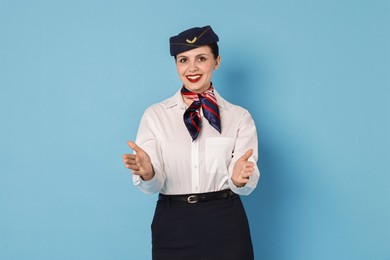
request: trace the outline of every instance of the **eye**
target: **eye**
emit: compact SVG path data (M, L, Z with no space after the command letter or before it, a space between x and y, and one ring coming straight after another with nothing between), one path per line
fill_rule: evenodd
M207 60L207 58L202 56L197 59L202 62Z
M187 62L187 58L179 58L178 61L179 63L183 63Z

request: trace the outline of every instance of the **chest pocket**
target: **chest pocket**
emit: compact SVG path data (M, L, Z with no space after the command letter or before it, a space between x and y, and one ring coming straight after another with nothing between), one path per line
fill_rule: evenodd
M226 137L211 137L206 139L206 147L205 151L206 157L206 171L209 173L227 173L229 165L231 161L232 155L234 148L234 139Z

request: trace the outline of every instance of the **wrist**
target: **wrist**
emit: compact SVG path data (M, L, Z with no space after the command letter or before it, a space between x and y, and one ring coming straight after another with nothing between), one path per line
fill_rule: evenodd
M245 186L245 183L239 183L235 181L232 179L233 184L238 188L241 188Z
M152 164L151 167L150 173L147 173L140 176L143 181L150 181L152 178L153 180L153 178L155 174L154 169Z

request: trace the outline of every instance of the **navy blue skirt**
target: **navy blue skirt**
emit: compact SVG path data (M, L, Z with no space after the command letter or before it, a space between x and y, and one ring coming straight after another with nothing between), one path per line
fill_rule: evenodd
M254 260L253 249L247 217L240 198L237 194L226 198L213 200L191 204L186 202L173 201L167 200L158 200L152 224L152 252L153 260L228 260Z

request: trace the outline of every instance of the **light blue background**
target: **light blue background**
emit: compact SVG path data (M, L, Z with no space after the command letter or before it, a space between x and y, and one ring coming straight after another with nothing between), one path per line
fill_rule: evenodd
M390 2L385 0L348 0L204 1L42 1L0 0L0 259L8 260L19 259L150 259L150 228L156 197L144 195L132 185L131 176L122 166L121 155L130 151L125 143L135 137L140 118L145 108L174 94L180 86L173 61L169 54L168 37L190 27L211 24L220 37L222 63L213 80L215 86L225 98L250 110L257 124L259 136L261 179L257 190L244 200L251 226L256 258L268 260L390 259L390 124L389 119L390 105Z

